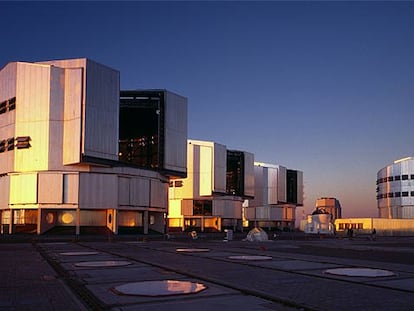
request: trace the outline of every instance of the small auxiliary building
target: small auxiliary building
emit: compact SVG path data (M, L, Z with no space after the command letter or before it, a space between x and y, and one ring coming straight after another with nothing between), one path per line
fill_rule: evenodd
M205 231L221 231L225 228L242 229L242 203L246 199L254 196L253 154L243 151L227 150L226 146L215 142L195 140L188 140L187 151L187 167L188 171L187 178L170 181L168 222L169 230L174 231L196 230Z
M285 166L254 162L255 188L255 193L254 198L249 199L245 204L244 213L245 218L248 222L250 227L255 226L272 229L294 229L295 217L296 206L303 206L303 174L301 171L288 169Z
M142 91L122 91L120 100L119 72L90 60L76 59L32 63L22 62L11 62L0 70L0 225L2 233L28 232L43 233L51 229L79 234L88 228L95 230L110 230L115 233L123 230L146 233L152 230L164 233L165 226L164 216L167 212L169 178L186 176L187 102L185 98L164 90Z

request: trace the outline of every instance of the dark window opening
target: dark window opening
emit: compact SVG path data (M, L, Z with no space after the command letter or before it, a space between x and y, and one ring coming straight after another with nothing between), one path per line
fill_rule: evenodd
M400 197L401 196L401 192L395 192L395 197Z
M177 180L176 182L175 180L174 186L177 187L183 187L183 181L181 180Z
M388 181L393 181L394 180L393 176L389 176L391 177L388 177Z
M410 195L413 196L414 196L414 191L411 191Z
M227 150L227 160L226 183L226 193L231 195L244 196L244 153L239 151L233 151Z
M164 97L162 92L121 91L120 106L119 135L119 159L120 161L136 165L140 167L155 169L163 168L164 151L163 149L164 131L163 127L164 117Z
M3 101L5 102L1 102L0 105L0 114L2 114L6 112L7 110L7 101Z
M287 203L290 203L297 204L297 190L298 192L297 185L297 171L293 170L287 170L286 173L286 183Z
M408 180L408 175L402 175L402 180Z
M394 197L394 195L391 191L390 193L387 193L387 197L390 198Z
M394 180L397 181L399 181L401 178L401 176L395 176Z
M402 197L408 197L408 191L405 191L401 193Z
M196 216L211 216L212 214L212 201L210 200L194 200L193 203L193 215Z

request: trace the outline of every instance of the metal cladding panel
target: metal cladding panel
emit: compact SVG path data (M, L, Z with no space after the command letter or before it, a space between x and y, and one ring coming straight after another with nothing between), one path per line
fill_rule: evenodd
M167 91L165 95L165 138L164 168L173 172L186 173L187 169L187 135L188 130L187 121L187 99L183 97Z
M269 167L270 168L266 168L267 174L267 189L266 187L267 195L267 200L268 200L267 204L278 204L278 170L277 168Z
M113 160L118 160L119 105L119 96L120 92L119 83L119 72L113 69L84 58L76 59L59 60L40 62L42 64L47 64L56 66L67 69L83 69L82 117L83 117L81 131L82 129L81 153L87 156ZM74 96L78 96L75 92ZM70 93L70 90L65 91ZM68 162L73 161L69 159Z
M158 180L151 180L150 189L150 207L154 207L166 209L168 206L168 184L162 182Z
M83 83L83 68L76 68L74 69L65 69L65 82L64 105L64 119L63 142L63 163L64 165L80 163L81 159L81 142L82 132L81 134L82 126L82 105Z
M130 205L134 206L149 207L150 201L150 181L149 179L137 178L131 178L130 181Z
M17 63L10 63L3 67L0 71L0 102L6 101L16 97ZM9 110L4 113L0 114L0 141L5 140L9 138L15 137L15 110ZM2 152L0 155L0 174L3 173L14 171L14 152ZM8 201L8 195L7 198Z
M26 149L15 150L15 171L23 171L48 170L50 127L49 129L50 109L50 66L24 63L18 63L17 72L17 80L15 128L15 136L30 136L31 140L31 147Z
M217 144L219 143L214 143L214 160L213 164L214 174L214 181L212 189L214 192L225 193L226 191L226 178L227 156L227 150L225 145Z
M181 203L182 215L185 216L192 216L193 214L193 200L189 200L185 199L187 200L182 200Z
M0 209L7 209L9 204L10 184L10 176L6 175L0 177Z
M250 208L251 207L260 206L265 204L264 201L266 194L267 181L265 173L265 168L260 166L254 166L255 182L255 191L254 198L248 200Z
M283 208L279 207L270 207L269 214L269 220L282 220L283 218Z
M63 173L56 173L42 172L38 174L38 202L42 204L59 204L63 203Z
M247 152L243 152L244 154L244 195L246 196L253 197L255 194L255 187L254 166L254 155L251 153Z
M118 179L117 175L107 174L85 173L80 173L79 190L80 193L79 198L79 208L83 209L104 208L116 208L118 201Z
M211 147L207 146L199 146L199 196L207 196L211 195L213 188L212 181L213 183L213 151Z
M120 92L119 81L119 72L89 60L87 60L86 77L86 94L84 118L84 146L83 155L113 160L118 160L119 115L119 96Z
M303 188L304 190L303 179L303 172L301 171L296 171L297 173L297 206L303 206L303 202L304 195Z
M129 183L130 178L126 178L120 177L118 180L118 205L130 205L130 200L129 196L130 190L130 181Z
M64 69L53 67L51 67L50 82L50 93L49 116L49 148L48 153L49 157L48 168L50 170L57 170L62 168L62 164L64 142L62 138L64 135L64 124L63 120L64 112L64 97L65 91L64 87L65 75Z
M262 220L268 220L270 217L270 208L268 207L260 206L255 208L255 219Z
M286 202L287 200L287 193L286 178L286 174L287 170L286 167L280 166L278 168L278 201L281 202Z
M66 174L67 173L63 174L63 203L68 204L78 204L79 202L79 174L77 173L72 173Z
M213 201L213 216L219 216L225 218L236 218L240 219L242 214L242 202L237 200L225 199L216 199L214 200Z
M37 204L37 173L27 173L25 174L14 174L10 175L10 204Z

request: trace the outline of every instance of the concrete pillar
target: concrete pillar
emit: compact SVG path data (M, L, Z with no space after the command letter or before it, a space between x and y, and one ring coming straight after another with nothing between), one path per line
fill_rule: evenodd
M75 226L75 231L76 235L80 235L80 209L78 208L76 209Z
M201 218L201 232L204 232L205 220L203 216Z
M41 234L42 220L42 210L43 209L39 208L37 210L37 235L40 235Z
M148 234L149 217L149 213L148 211L144 211L143 216L143 224L144 234Z
M114 234L118 235L118 211L119 210L115 209L113 211L112 217L113 215L112 219L113 223L113 230Z
M10 219L9 230L9 234L13 234L13 230L14 214L14 210L12 209L10 209Z

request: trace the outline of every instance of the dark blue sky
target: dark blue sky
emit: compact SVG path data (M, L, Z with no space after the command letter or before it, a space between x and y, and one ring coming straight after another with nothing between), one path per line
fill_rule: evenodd
M342 204L345 216L376 216L375 183L377 171L397 159L414 154L413 134L414 96L414 2L338 2L225 1L221 2L150 2L0 2L1 24L0 68L10 61L36 61L66 58L87 57L121 71L121 88L166 88L189 98L189 138L216 141L234 149L244 150L254 153L257 161L279 164L304 171L305 181L305 212L312 212L317 197L330 196L338 198Z

